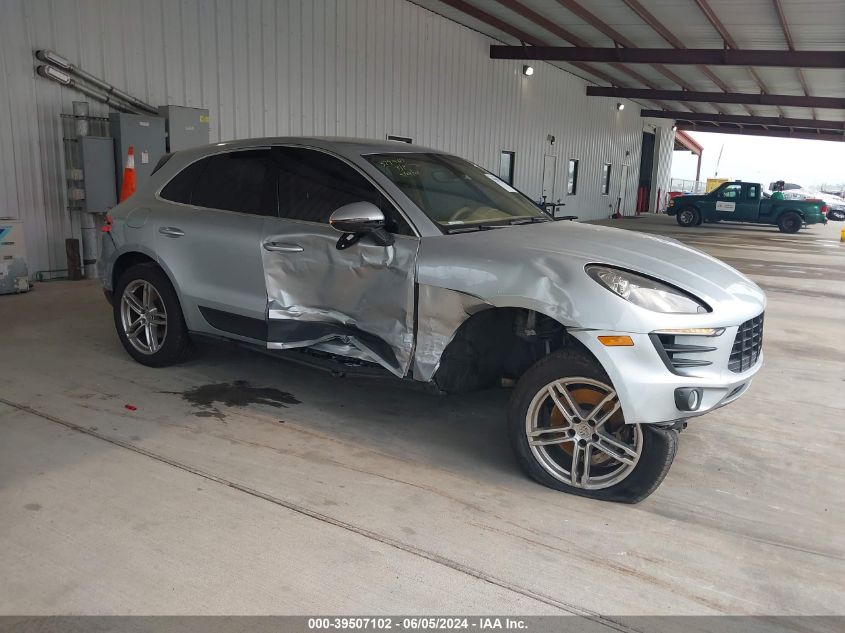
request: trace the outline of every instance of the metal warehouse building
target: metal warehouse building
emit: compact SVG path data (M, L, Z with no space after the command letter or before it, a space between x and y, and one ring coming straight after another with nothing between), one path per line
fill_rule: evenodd
M414 631L791 633L845 632L845 336L845 0L0 0L0 633Z
M332 135L382 139L391 135L460 155L499 173L503 152L512 152L513 184L533 199L566 202L561 213L585 219L605 218L617 211L632 215L637 199L643 132L655 135L655 158L651 167L651 206L668 185L673 145L672 120L643 119L634 103L623 99L598 99L585 96L587 72L535 61L533 76L523 74L524 61L490 59L490 45L502 42L411 2L391 0L345 1L238 2L234 0L171 2L62 2L6 0L0 34L4 52L0 79L0 215L21 217L25 224L30 272L65 269L65 239L79 235L78 219L67 210L61 119L83 95L36 76L33 51L51 48L86 71L153 105L176 104L210 110L210 141L285 135ZM108 107L91 100L91 115L107 116ZM602 193L608 163L610 167L609 191ZM567 187L573 170L578 181Z

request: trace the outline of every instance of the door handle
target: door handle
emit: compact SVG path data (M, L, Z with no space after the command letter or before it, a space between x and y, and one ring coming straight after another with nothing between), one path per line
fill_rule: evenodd
M303 248L299 244L270 241L268 241L263 243L264 249L268 251L288 253L296 253L303 252Z
M181 229L174 227L168 227L159 227L159 233L169 237L173 237L174 238L183 236L186 234Z

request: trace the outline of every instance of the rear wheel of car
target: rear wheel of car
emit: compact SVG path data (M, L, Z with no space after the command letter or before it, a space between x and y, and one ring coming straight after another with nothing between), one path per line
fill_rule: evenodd
M803 224L803 220L799 214L795 212L787 212L778 219L778 227L781 232L788 233L795 233L799 231Z
M832 210L828 211L827 218L833 221L841 221L845 220L845 210L840 210Z
M677 212L676 217L676 221L680 226L687 227L697 225L701 223L701 216L699 211L693 207L684 207Z
M114 322L121 342L128 353L138 362L151 367L162 367L172 365L187 359L193 349L176 293L163 271L156 264L146 263L132 266L120 278L115 287L113 306Z
M513 392L509 414L509 434L515 453L524 471L539 483L561 491L601 500L636 503L646 498L658 487L668 472L677 449L678 435L676 431L647 425L627 424L624 419L617 394L603 369L593 358L577 350L560 350L539 361L522 376Z

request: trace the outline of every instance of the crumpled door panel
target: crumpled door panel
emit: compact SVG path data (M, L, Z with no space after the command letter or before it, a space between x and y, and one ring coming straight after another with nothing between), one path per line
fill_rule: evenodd
M365 237L349 248L338 250L336 244L341 234L328 226L271 218L265 226L263 243L281 244L295 252L261 251L268 297L268 349L284 349L309 346L331 351L334 345L340 350L352 348L360 352L356 357L377 362L397 376L405 376L410 365L413 347L414 296L415 266L419 239L397 236L394 245L378 246Z

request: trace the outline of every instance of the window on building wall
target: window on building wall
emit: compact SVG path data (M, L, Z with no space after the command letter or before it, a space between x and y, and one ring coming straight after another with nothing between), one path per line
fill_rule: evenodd
M574 195L577 193L578 173L579 161L576 159L570 159L568 164L567 187L567 195Z
M513 185L515 160L515 152L511 151L502 151L500 155L500 163L498 176L508 184Z
M611 163L606 163L602 165L601 195L608 195L610 191L611 167Z

